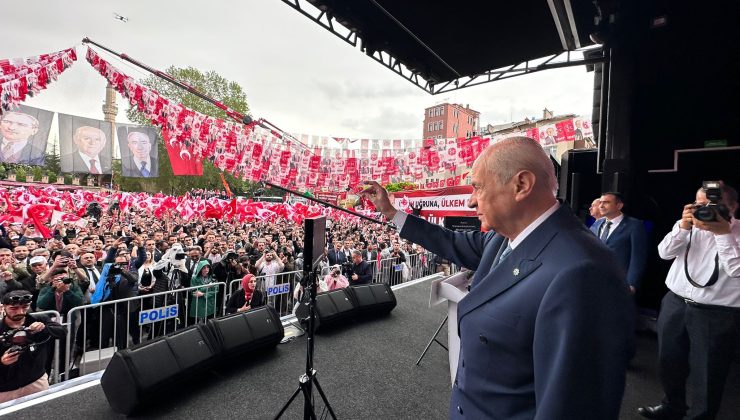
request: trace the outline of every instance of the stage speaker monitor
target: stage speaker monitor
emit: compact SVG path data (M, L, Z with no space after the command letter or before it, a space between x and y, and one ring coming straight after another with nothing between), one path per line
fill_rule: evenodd
M388 314L394 309L397 304L396 298L390 286L385 283L372 283L374 284L357 285L348 287L347 289L357 309L358 316L376 316Z
M101 386L112 410L127 415L151 402L158 401L170 395L193 375L202 371L216 361L219 349L208 328L203 324L190 327L128 349L120 350L114 354L101 379Z
M276 347L284 337L284 330L280 319L275 309L270 306L262 306L248 311L210 320L208 325L217 344L225 356L232 356L263 349Z
M316 317L314 330L317 331L330 326L335 326L351 319L356 313L354 302L346 288L320 293L316 295ZM307 299L300 303L296 310L296 316L303 326L307 326L307 320L309 315L309 311Z

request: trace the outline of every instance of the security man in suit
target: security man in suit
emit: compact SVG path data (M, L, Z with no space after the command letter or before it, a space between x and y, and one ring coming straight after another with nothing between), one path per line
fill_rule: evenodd
M370 180L362 193L390 220L400 228L400 235L457 264L475 271L469 294L459 302L457 319L461 341L459 365L453 387L449 415L454 419L618 419L626 378L626 368L634 350L634 307L619 264L612 253L574 216L571 210L556 200L557 181L549 157L536 141L523 137L513 137L491 145L477 158L472 171L473 192L468 203L476 211L486 232L455 232L395 210L382 186Z
M626 280L633 295L638 288L643 276L647 262L647 252L648 240L642 221L626 215L621 211L624 205L623 199L620 193L614 192L608 192L601 195L599 207L602 216L589 229L600 238L616 255L627 275Z

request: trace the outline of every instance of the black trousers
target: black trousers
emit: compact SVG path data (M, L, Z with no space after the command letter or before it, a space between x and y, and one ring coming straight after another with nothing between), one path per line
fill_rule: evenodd
M659 359L659 374L665 393L663 403L682 413L689 409L688 419L714 419L719 409L727 376L740 335L740 311L729 309L698 307L688 303L670 290L663 299L658 321ZM690 410L686 400L686 391L687 381L692 397Z

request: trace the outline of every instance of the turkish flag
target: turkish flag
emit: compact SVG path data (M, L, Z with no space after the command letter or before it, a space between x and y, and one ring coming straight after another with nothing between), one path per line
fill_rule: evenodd
M171 144L170 139L170 133L166 130L162 130L162 134L174 175L179 176L203 176L203 164L200 156L193 156L192 152L178 144Z
M51 238L52 236L50 231L45 225L51 218L54 211L54 206L46 204L33 204L27 206L25 209L26 218L30 218L35 226L37 231L46 239Z

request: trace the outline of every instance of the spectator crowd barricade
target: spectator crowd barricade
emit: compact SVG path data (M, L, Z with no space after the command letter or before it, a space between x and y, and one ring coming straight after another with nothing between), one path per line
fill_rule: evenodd
M55 342L52 373L49 383L56 383L69 378L68 372L76 367L80 376L104 369L115 351L148 341L152 339L225 314L226 303L231 296L241 288L241 279L234 279L227 284L223 282L216 282L204 285L75 307L68 313L66 325L68 332L65 343ZM395 264L396 258L386 258L371 263L374 269L373 282L395 285L435 274L437 268L434 262L434 254L428 252L421 254L410 254L405 263ZM281 317L290 316L296 303L294 291L299 286L303 271L291 271L273 275L257 277L257 289L263 293L267 305L274 307ZM58 322L63 320L57 311L42 311L33 314L48 315ZM203 298L195 299L194 292L216 288L218 293L205 293ZM214 310L203 313L199 305L211 306ZM454 272L458 271L457 267L451 266Z
M223 315L224 300L217 302L219 296L225 297L226 283L214 282L208 284L92 304L75 307L69 312L67 325L68 329L64 355L64 366L67 373L76 365L81 375L104 369L106 362L117 350L141 343L197 323L204 323L209 319ZM195 292L216 288L217 293L204 293L204 298L196 298ZM202 312L200 305L205 305L206 311ZM206 310L210 306L212 311Z

